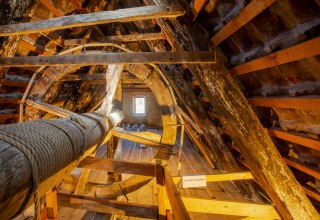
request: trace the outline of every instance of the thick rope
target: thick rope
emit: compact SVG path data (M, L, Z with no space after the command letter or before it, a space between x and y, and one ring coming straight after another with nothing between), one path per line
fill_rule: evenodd
M23 153L29 161L32 172L32 187L28 194L25 198L22 206L16 214L22 211L29 202L33 192L33 196L35 205L35 219L40 219L40 204L39 191L38 187L41 182L58 171L62 169L72 161L81 156L85 149L86 142L84 133L79 127L73 124L72 121L63 121L59 120L51 121L40 120L33 122L29 122L21 124L15 124L5 125L0 127L0 140L12 145Z

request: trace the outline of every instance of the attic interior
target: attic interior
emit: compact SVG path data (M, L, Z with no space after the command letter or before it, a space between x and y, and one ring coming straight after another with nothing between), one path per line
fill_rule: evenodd
M0 46L0 219L110 219L114 220L123 219L210 219L229 220L248 219L320 219L320 61L320 0L87 0L0 0Z

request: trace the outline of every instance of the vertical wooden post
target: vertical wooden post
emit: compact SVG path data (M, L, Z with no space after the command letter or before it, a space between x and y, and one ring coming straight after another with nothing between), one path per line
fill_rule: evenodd
M57 196L57 192L55 189L46 194L46 205L47 217L48 219L52 219L57 220L58 218L58 213Z
M158 207L158 215L159 213L158 219L161 220L166 220L166 214L165 201L165 197L164 178L164 173L163 169L161 165L161 160L158 160L156 166L156 175L157 189Z

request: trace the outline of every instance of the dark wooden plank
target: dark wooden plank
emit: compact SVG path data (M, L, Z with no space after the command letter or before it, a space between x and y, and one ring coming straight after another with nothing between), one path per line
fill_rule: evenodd
M234 75L240 75L256 71L263 69L272 67L290 62L299 60L318 55L320 54L320 37L313 39L299 44L291 47L265 56L248 62L235 67L229 70L230 73Z
M252 98L248 99L249 104L250 104L261 107L283 108L306 109L304 110L320 110L320 97L299 97L295 98L287 97L276 97L274 98L271 97L267 98Z
M145 205L128 202L124 202L113 200L106 200L95 198L76 195L65 194L59 193L58 196L58 201L61 206L85 210L102 213L113 214L117 214L123 216L128 216L142 218L157 219L158 214L157 211L157 206L149 205Z
M13 98L0 98L0 104L19 104L21 101L21 99Z
M277 0L252 0L239 14L239 15L234 18L229 22L217 33L211 38L210 43L213 47L215 47L242 27L252 20L254 18L263 11L276 1Z
M306 165L298 161L294 161L288 158L284 157L283 158L283 159L288 166L289 164L289 166L299 170L307 174L316 178L316 179L320 179L320 169L315 167L313 168Z
M70 28L93 25L105 24L113 22L128 22L132 21L152 19L161 18L173 18L184 15L185 11L183 7L176 5L166 6L147 6L134 8L130 8L113 11L105 11L93 13L66 16L47 20L33 22L13 24L0 26L0 36L6 36L26 34L30 33L45 32L63 29Z
M177 189L175 185L169 172L166 167L163 167L164 173L165 182L165 186L168 197L171 207L173 211L173 219L176 220L190 220L190 217L187 211L181 198L180 194Z
M82 160L78 166L78 167L103 171L122 173L133 174L137 175L150 176L155 176L155 164L147 163L140 163L123 161L119 160L107 159L89 157Z
M192 63L215 63L214 52L208 51L196 51L194 52L144 52L122 53L109 53L85 54L70 55L54 56L36 56L16 57L0 58L0 66L5 67L14 67L37 66L52 66L57 65L61 66L80 65L96 65L119 64L146 64L150 63L159 64L169 64Z
M107 36L99 38L92 38L72 39L68 39L64 40L64 45L67 46L81 45L89 43L97 43L95 42L103 43L124 42L122 43L141 41L142 41L163 40L164 38L162 34L160 33L148 33L144 34L137 34L123 35Z
M1 81L0 84L1 85L16 87L23 87L23 88L27 87L28 83L26 82L20 81L16 81L4 79L4 80Z
M0 114L0 120L4 120L14 118L18 118L19 116L19 114L13 114L15 113L11 114Z

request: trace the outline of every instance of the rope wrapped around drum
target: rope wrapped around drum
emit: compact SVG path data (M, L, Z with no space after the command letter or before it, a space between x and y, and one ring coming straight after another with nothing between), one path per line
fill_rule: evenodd
M0 126L0 219L9 219L20 213L29 204L34 201L36 218L40 217L40 198L45 190L49 190L56 185L61 183L64 172L61 171L71 163L76 162L86 150L95 145L101 143L112 126L113 122L104 116L96 113L89 113L80 115L73 114L70 118L66 118L55 120L41 120L16 124L12 124ZM59 172L62 174L57 178L49 178L55 175ZM39 195L39 186L44 189ZM45 181L47 186L42 186Z

